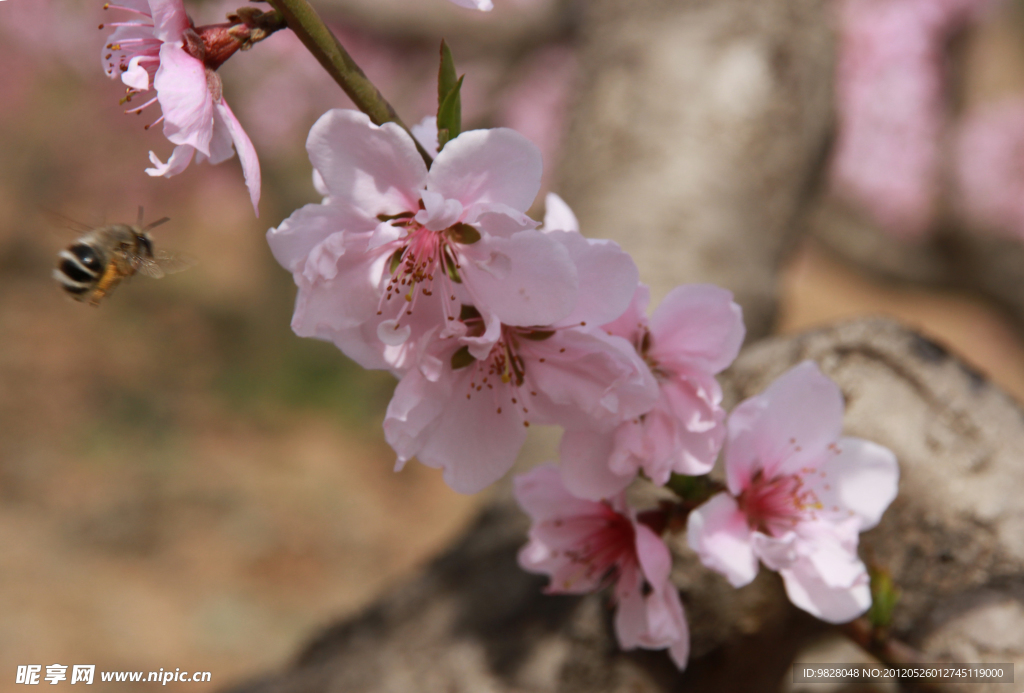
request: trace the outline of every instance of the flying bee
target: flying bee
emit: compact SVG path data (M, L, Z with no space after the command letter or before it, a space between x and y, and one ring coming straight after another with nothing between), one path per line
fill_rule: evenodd
M195 263L191 258L154 251L149 231L170 220L166 217L142 227L143 210L140 206L137 225L114 224L90 230L61 252L53 276L72 298L95 306L121 282L139 273L156 279L186 269Z

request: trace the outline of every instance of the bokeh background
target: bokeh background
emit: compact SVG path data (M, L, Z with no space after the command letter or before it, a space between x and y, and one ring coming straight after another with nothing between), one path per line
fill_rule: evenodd
M414 464L397 475L380 427L394 381L388 374L362 372L329 344L296 338L288 328L295 287L267 249L264 233L302 205L316 200L303 145L308 128L325 109L351 105L293 37L283 31L222 67L226 96L257 148L263 171L261 214L254 218L236 158L218 167L195 164L175 179L153 179L144 174L149 149L166 158L172 146L156 131L142 128L160 115L154 108L138 116L123 114L122 87L104 77L98 58L107 33L95 27L115 17L97 0L5 0L0 3L0 289L0 690L10 689L18 664L96 664L98 670L211 670L211 685L178 685L177 690L215 690L282 665L317 628L359 609L441 550L463 528L481 501L447 490L437 473ZM496 10L484 16L438 0L335 0L316 3L363 68L410 124L433 112L438 40L446 36L466 77L463 120L471 127L512 126L536 141L546 157L545 187L552 187L581 65L575 53L573 3L554 0L495 0ZM1017 397L1024 398L1024 349L1014 323L977 294L887 283L854 267L808 239L795 249L785 265L778 332L790 332L856 315L891 314L949 345ZM958 179L957 152L975 152L945 120L965 119L967 94L1014 99L1013 84L1024 90L1024 14L1015 3L992 3L952 19L940 48L913 58L978 89L946 90L941 84L905 108L896 89L859 121L856 83L839 102L855 120L854 144L840 136L837 157L863 152L874 135L925 141L925 148L902 153L917 163L903 174ZM138 277L97 308L67 300L50 275L58 251L77 236L61 216L89 225L133 220L141 204L148 219L172 217L153 234L161 247L198 256L198 266L158 282ZM919 181L873 179L855 159L848 167L833 162L833 192L902 239L927 233ZM1024 186L986 203L983 193L1024 174L1024 117L975 126L979 134L1001 133L1011 172L978 189L961 185L966 201L979 197L988 232L1022 236L1014 214ZM852 19L837 10L837 31L858 32L857 46L886 30L897 43L916 17ZM209 0L188 5L196 24L217 22L239 4ZM855 56L839 63L839 88L862 75ZM984 66L964 77L967 52ZM899 74L897 83L915 85L920 75ZM880 65L900 60L881 51Z

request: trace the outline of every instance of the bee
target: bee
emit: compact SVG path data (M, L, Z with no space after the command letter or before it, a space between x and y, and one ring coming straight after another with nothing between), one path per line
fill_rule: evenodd
M68 247L60 252L57 266L53 271L53 277L73 299L96 306L121 282L139 273L156 279L183 270L195 263L192 259L163 252L155 253L149 231L170 220L165 217L142 227L143 210L140 206L136 225L114 224L89 230Z

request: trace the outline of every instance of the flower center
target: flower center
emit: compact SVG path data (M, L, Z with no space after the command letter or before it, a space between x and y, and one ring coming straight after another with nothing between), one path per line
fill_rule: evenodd
M461 283L460 268L457 251L449 237L443 232L430 231L412 219L410 213L401 215L395 225L406 227L406 236L391 243L388 247L397 247L391 254L387 270L389 277L378 306L377 314L381 316L392 299L401 299L393 327L398 330L404 317L412 315L419 296L433 297L435 276L447 284L445 288L450 300L442 302L446 321L455 321L449 302L457 299L450 287L452 282Z
M747 517L750 527L773 536L779 536L792 529L795 525L809 516L813 517L815 511L822 509L822 505L814 491L805 487L803 479L796 475L780 476L767 480L759 470L738 500L739 506Z
M597 579L600 583L600 587L606 587L616 582L625 569L637 563L635 547L635 530L632 523L628 518L612 509L606 502L602 502L602 514L579 519L593 526L576 547L565 550L564 555L577 565L578 569L564 580L561 587L566 590L570 590L576 581L583 580L591 582Z

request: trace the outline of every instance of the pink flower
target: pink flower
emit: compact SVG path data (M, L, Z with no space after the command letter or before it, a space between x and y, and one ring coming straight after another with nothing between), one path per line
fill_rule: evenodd
M982 9L991 4L991 0L844 0L841 5L841 46L837 77L838 135L832 167L832 182L838 194L863 207L886 232L905 238L917 238L927 233L933 220L939 186L940 140L945 124L946 73L945 50L951 35Z
M482 358L499 337L501 325L520 327L551 325L569 316L577 302L579 279L569 246L534 229L537 224L524 214L537 195L542 167L539 152L527 139L508 129L466 131L447 144L428 170L408 133L395 124L373 125L365 114L337 109L325 114L312 128L307 144L323 203L304 206L267 235L277 261L293 273L299 292L292 326L297 334L331 340L349 356L367 368L388 368L400 374L412 366L423 343L434 337L463 336L464 326L458 321L462 305L471 305L486 322L486 332L473 338Z
M714 376L735 360L745 334L741 310L728 291L712 285L683 285L671 290L648 321L646 312L650 292L644 285L638 288L631 307L619 318L603 328L630 341L659 382L659 399L651 410L618 426L614 431L600 433L585 429L567 430L560 446L565 483L574 494L595 500L623 490L641 470L656 484L665 485L671 474L706 475L713 466L725 437L725 413L721 406L722 392Z
M553 594L586 594L611 585L616 604L615 629L620 646L626 650L668 648L672 659L681 670L686 667L689 651L689 631L678 592L670 580L671 554L657 533L637 518L621 494L602 502L577 499L567 492L556 467L542 466L516 478L514 491L517 501L531 517L530 541L519 553L519 564L526 571L550 575L551 580L546 592Z
M656 396L656 384L626 341L595 329L558 327L524 328L501 326L499 339L483 359L473 359L464 340L438 341L425 360L431 366L412 369L403 376L388 408L384 426L386 439L398 454L397 470L413 457L428 466L443 469L446 483L459 493L476 493L501 477L513 466L531 423L570 426L609 427L650 408ZM468 327L483 330L482 319L467 319Z
M162 121L164 134L176 146L166 164L150 151L153 167L146 170L149 175L170 177L182 172L195 157L215 164L228 160L237 149L254 209L258 215L261 179L258 160L253 145L223 98L221 81L215 70L227 55L210 53L203 35L217 36L223 27L216 26L195 28L180 0L123 0L124 5L108 5L109 8L133 13L141 18L110 24L116 26L102 52L103 67L110 78L119 77L128 88L127 100L154 87L157 95L129 112L137 113L158 102L163 114L151 126Z
M1015 98L989 105L969 114L964 120L955 143L956 176L961 209L970 220L991 231L1024 239L1024 98Z
M826 622L849 622L871 606L868 572L857 555L858 534L876 525L896 494L899 472L895 457L889 449L859 438L841 437L844 402L837 385L822 374L814 363L807 360L780 377L761 394L743 402L730 414L724 460L728 490L713 497L689 516L688 541L706 566L724 575L737 588L755 579L759 561L781 574L791 602Z

